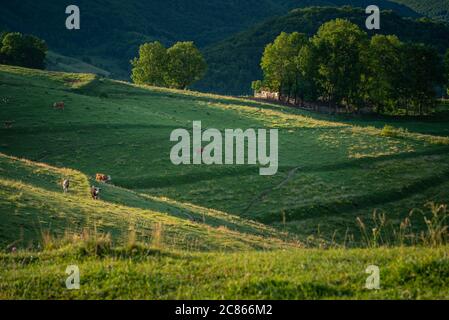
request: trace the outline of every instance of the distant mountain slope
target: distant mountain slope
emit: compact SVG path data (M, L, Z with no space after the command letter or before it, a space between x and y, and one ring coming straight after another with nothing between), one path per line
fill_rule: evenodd
M261 73L259 65L264 47L283 31L288 32L298 31L310 35L314 34L323 23L336 18L342 18L350 20L365 29L366 13L361 9L348 7L338 8L329 7L325 8L314 7L294 10L287 15L275 18L251 28L217 44L205 49L205 55L209 66L209 70L205 78L195 86L195 89L235 95L250 93L250 85L251 81L261 78ZM449 29L446 24L401 17L392 11L384 11L381 17L381 34L396 34L404 41L412 41L430 44L436 46L441 52L449 47Z
M292 9L297 7L334 5L338 6L348 4L362 7L372 4L378 4L384 9L391 9L401 15L416 16L415 12L406 6L385 0L282 0L278 1L266 0L247 0L243 1L233 0L224 1L214 0L205 1L201 0L153 0L149 1L139 0L120 1L116 0L107 0L97 1L81 0L75 1L81 11L81 30L71 32L65 28L65 8L73 2L66 0L49 0L43 1L24 0L20 1L3 1L0 7L0 30L11 30L34 34L45 39L53 51L76 58L90 57L95 65L112 73L113 78L129 78L129 60L136 55L138 46L144 42L158 40L168 45L175 41L184 40L193 40L201 47L213 44L268 18L286 14Z
M449 22L449 0L392 0L395 2L405 5L410 8L419 13L429 17L447 22Z
M117 0L99 1L81 0L75 1L81 12L81 29L77 31L70 31L65 28L66 13L65 8L74 2L66 0L48 0L38 2L31 0L1 2L0 30L5 29L35 34L46 39L52 50L70 56L80 57L84 55L119 58L122 69L127 70L129 66L129 59L136 54L138 45L146 41L159 40L167 44L180 40L193 40L201 46L220 40L253 24L268 17L286 12L284 5L268 0L224 1L213 0L209 1L197 0L172 0L168 1L156 0L147 1L141 0L133 0L121 1Z
M61 55L51 51L47 52L46 65L46 69L50 71L78 72L79 73L92 73L103 76L110 77L111 73L107 71L92 65L89 60L83 61L73 58Z

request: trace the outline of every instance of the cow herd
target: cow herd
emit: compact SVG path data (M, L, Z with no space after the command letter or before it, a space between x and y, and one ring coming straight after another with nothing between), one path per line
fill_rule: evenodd
M92 185L90 189L90 193L93 200L97 200L100 198L100 194L101 188ZM97 173L96 176L96 181L105 183L109 183L112 179L111 180L111 176L103 174ZM64 180L63 178L62 185L63 193L68 193L69 191L70 184L70 180L69 178L65 178Z

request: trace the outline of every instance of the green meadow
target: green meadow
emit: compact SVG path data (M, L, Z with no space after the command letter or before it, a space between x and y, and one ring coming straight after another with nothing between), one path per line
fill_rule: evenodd
M447 210L437 205L449 202L449 120L446 107L442 106L439 114L429 119L408 119L331 116L245 99L133 85L88 74L47 72L8 66L0 66L0 283L0 298L142 298L263 299L388 298L411 299L448 298L449 261L447 245ZM275 176L260 176L258 165L173 165L170 160L170 133L179 127L191 131L194 120L201 120L203 128L227 129L274 128L279 130L279 170ZM364 288L366 267L372 263L381 268L381 290L371 291ZM65 290L65 266L78 264L81 271L81 290ZM101 201L90 199L89 187L93 184L101 186ZM96 172L112 176L112 184L95 183ZM71 179L70 193L64 195L60 185L64 176ZM52 104L64 100L65 110L54 110ZM3 127L4 121L12 121L12 128Z

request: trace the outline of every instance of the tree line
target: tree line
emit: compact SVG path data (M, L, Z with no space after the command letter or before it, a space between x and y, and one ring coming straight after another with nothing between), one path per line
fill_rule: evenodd
M290 34L283 32L271 43L266 46L260 63L263 73L263 80L253 81L252 88L256 91L266 90L279 93L279 99L302 105L307 102L324 104L331 110L337 111L343 108L350 112L357 112L363 107L378 113L399 114L425 114L431 112L436 103L437 89L443 87L449 77L449 49L444 60L435 49L427 45L401 42L396 35L376 35L371 38L356 25L344 19L336 19L323 24L315 35L308 39L304 34L295 32Z
M2 32L0 35L0 64L13 65L29 68L40 69L45 69L45 62L46 54L48 49L45 41L38 38L32 35L24 35L18 32Z
M139 56L131 61L132 67L131 79L138 84L144 84L181 89L185 89L190 85L199 80L205 73L207 68L206 63L202 55L193 42L178 42L168 49L159 42L158 41L150 43L146 43L140 46L139 51Z

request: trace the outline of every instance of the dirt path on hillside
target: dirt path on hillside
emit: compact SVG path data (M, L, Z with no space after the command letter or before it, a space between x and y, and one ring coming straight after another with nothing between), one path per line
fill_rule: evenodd
M263 191L253 199L247 207L243 210L243 214L247 213L256 202L261 200L275 190L277 190L281 188L294 177L296 173L302 167L298 166L288 172L287 177L280 182L280 183L273 187L267 189Z

